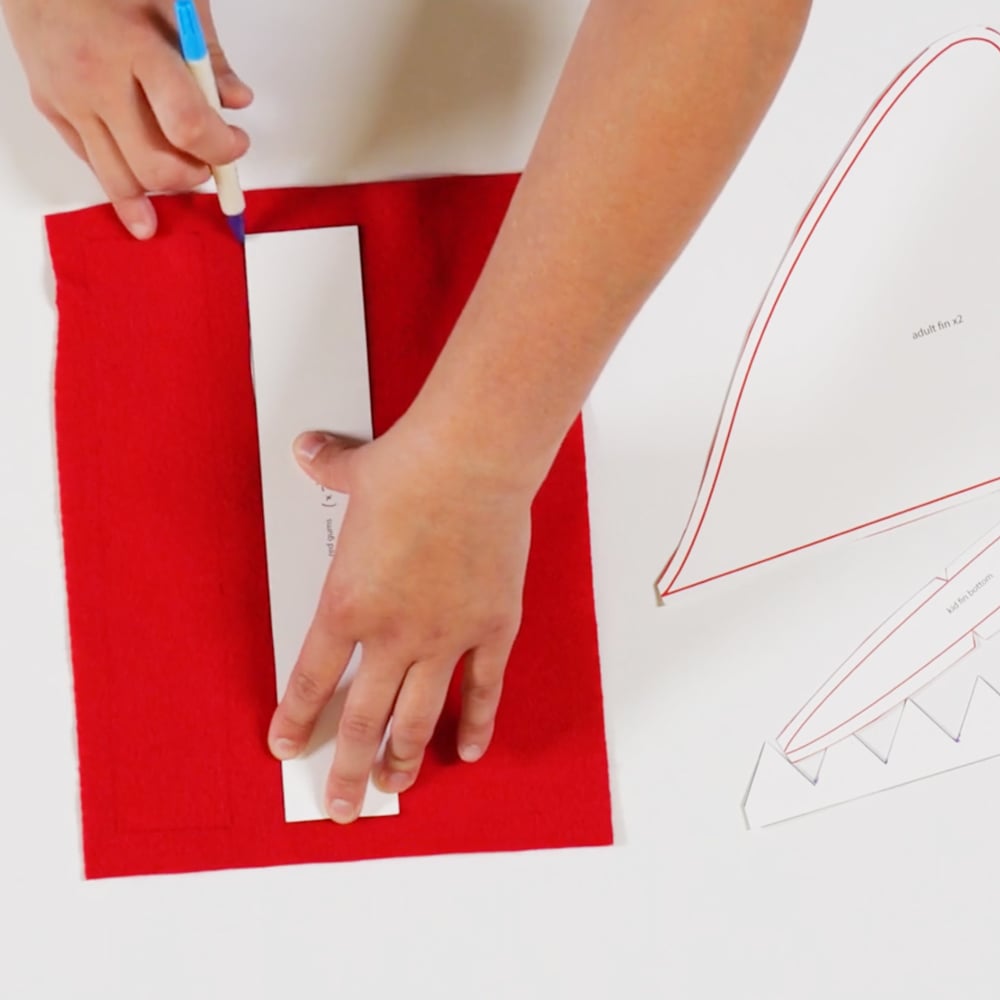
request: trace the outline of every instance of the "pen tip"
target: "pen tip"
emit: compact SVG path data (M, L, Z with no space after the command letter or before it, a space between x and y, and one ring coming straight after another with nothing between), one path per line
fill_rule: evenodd
M233 216L227 216L227 221L230 229L237 241L242 245L245 243L245 222L243 214Z

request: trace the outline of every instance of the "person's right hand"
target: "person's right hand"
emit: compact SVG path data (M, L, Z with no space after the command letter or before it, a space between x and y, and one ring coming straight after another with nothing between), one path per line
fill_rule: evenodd
M146 192L185 191L207 180L210 166L230 163L244 154L250 143L244 131L226 124L204 98L181 56L171 0L0 0L13 42L24 65L34 103L77 154L90 164L125 227L137 238L150 238L155 232L157 219ZM224 108L244 108L252 101L252 91L234 74L219 45L207 0L197 0Z

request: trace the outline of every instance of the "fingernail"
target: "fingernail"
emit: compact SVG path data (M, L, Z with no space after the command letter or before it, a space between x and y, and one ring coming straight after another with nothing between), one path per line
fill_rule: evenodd
M396 771L387 774L383 780L384 786L391 792L398 793L403 791L408 788L412 781L412 776L406 772Z
M474 763L481 759L484 753L483 748L477 745L467 745L460 748L459 753L461 760L468 763Z
M334 822L341 823L349 823L355 818L356 810L355 806L349 801L342 799L334 799L329 806L329 813L330 817Z
M330 435L317 432L310 432L299 437L295 443L295 449L298 455L308 462L313 461L326 444L332 439Z
M251 99L253 96L253 89L248 85L233 71L226 71L220 78L220 83L224 86L242 89Z
M131 218L127 224L130 232L136 239L146 240L154 236L156 225L156 217L152 206L147 202L141 206L136 206Z
M298 744L291 740L286 738L279 738L273 742L272 749L275 756L280 760L288 760L294 758L298 753Z

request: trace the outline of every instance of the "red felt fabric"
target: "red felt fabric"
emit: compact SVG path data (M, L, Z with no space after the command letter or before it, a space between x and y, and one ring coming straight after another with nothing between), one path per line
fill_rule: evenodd
M267 753L264 734L276 703L243 262L211 196L160 199L161 234L143 245L125 235L106 206L48 219L59 312L56 417L65 560L76 696L85 865L88 878L455 852L481 852L608 844L612 836L591 569L583 439L579 425L573 429L536 503L523 628L512 658L495 743L480 765L462 765L455 756L455 691L417 787L403 797L401 817L340 827L325 822L290 824L283 822L279 766ZM249 232L355 224L360 225L375 429L381 433L404 411L433 363L482 267L517 180L505 177L418 180L323 189L254 192L249 197Z

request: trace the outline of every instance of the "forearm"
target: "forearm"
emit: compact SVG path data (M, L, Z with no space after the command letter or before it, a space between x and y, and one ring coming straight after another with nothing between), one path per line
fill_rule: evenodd
M461 459L490 469L517 468L526 481L539 483L601 369L635 313L682 250L736 164L784 76L807 18L809 0L592 0L534 150L480 280L446 348L410 413Z

